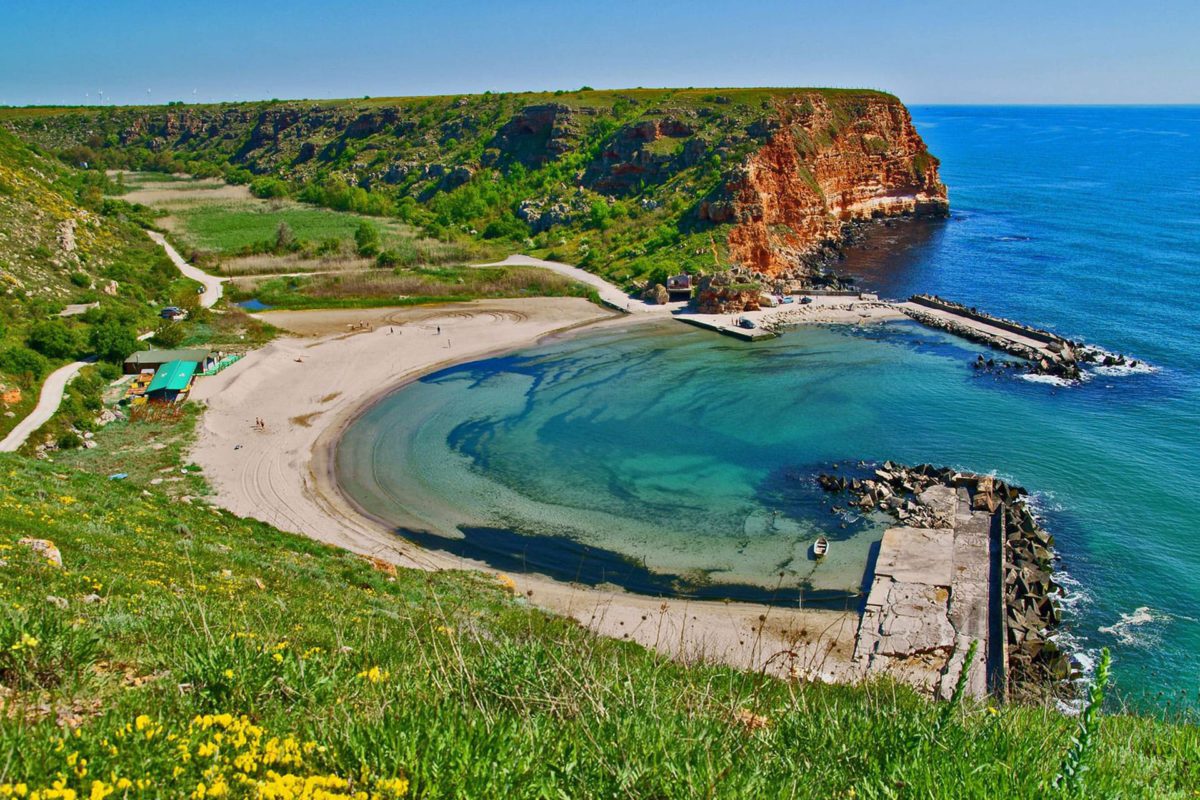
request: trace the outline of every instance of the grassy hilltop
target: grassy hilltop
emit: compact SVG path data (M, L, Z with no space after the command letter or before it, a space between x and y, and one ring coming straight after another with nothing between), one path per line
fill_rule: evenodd
M782 130L797 161L786 177L814 208L842 202L836 168L852 162L898 183L936 184L936 162L912 129L906 110L894 96L876 91L789 88L583 90L572 92L534 93L126 107L0 109L0 124L77 164L183 172L247 184L259 197L288 197L341 210L395 218L419 227L432 239L497 245L577 263L621 283L728 264L731 254L726 240L733 225L758 212L732 203L746 179L748 161ZM804 247L822 241L812 230Z
M719 667L675 664L632 644L595 637L572 622L536 611L505 582L479 573L388 571L359 557L253 522L50 464L3 456L0 460L0 699L0 796L39 797L578 797L1045 797L1077 723L1047 709L936 706L889 682L853 687L793 684ZM1192 797L1200 782L1200 734L1195 727L1124 716L1103 717L1084 784L1087 797ZM23 537L51 539L61 552L61 568L17 542Z

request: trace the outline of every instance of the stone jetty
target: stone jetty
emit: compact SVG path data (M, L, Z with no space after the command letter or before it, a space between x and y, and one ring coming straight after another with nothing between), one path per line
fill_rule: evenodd
M932 295L914 295L906 302L896 304L896 308L917 322L1019 357L1023 362L999 361L978 357L974 363L976 369L1001 367L1025 369L1033 373L1053 376L1072 381L1080 379L1082 364L1137 367L1139 362L1081 342L1072 341L1051 332L985 313L977 309Z
M971 640L980 641L978 655L966 682L970 695L1017 699L1049 694L1073 674L1073 663L1050 639L1061 618L1056 598L1062 592L1051 577L1053 538L1038 525L1027 505L1025 490L989 476L926 465L907 467L887 461L868 478L821 473L817 481L827 492L851 494L850 504L863 511L884 511L902 524L886 531L881 541L853 655L866 676L886 673L937 696L949 697L956 683Z

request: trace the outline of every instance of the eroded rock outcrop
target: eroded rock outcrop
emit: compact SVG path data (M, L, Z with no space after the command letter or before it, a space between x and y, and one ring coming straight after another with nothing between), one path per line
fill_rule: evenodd
M700 218L713 222L734 222L728 237L730 259L769 276L804 269L822 249L840 241L844 224L856 220L905 215L941 216L948 212L947 192L938 175L939 161L928 152L903 105L880 98L862 99L858 116L850 123L841 122L824 97L799 95L776 104L776 116L767 141L730 175L720 192L699 206Z

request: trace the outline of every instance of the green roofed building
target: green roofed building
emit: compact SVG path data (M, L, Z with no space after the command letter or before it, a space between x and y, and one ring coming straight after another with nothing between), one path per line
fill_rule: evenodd
M187 392L190 387L197 369L197 363L192 361L173 361L162 365L156 372L145 393L148 398L162 401L173 402L182 394Z
M219 354L206 349L188 349L148 350L133 353L124 361L124 374L136 374L145 369L152 369L156 370L168 363L175 361L189 361L198 364L198 370L203 371L212 366L219 358Z

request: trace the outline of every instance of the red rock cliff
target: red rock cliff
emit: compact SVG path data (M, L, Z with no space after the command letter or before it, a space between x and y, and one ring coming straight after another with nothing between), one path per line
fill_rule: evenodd
M774 276L803 269L805 259L828 243L837 241L843 224L851 220L904 215L944 215L948 209L946 189L938 177L938 165L913 126L908 110L899 102L882 97L865 99L852 117L830 107L820 95L798 95L777 103L771 134L727 182L719 197L701 206L700 216L715 222L735 222L728 236L730 259L760 273Z

